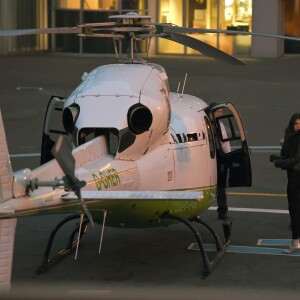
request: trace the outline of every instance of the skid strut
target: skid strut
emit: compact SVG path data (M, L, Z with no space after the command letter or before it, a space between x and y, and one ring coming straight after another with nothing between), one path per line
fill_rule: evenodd
M70 253L75 249L77 244L83 237L86 231L89 220L87 219L84 220L80 230L80 224L76 224L75 228L70 235L66 248L60 251L57 255L50 259L49 260L50 253L54 239L58 231L62 226L71 221L75 219L80 219L80 214L75 214L69 216L65 218L55 226L50 235L45 251L43 258L42 265L37 268L36 273L38 275L44 273L52 266L56 263L60 261L63 257ZM79 240L77 237L75 240L76 233L79 234L79 229L80 231Z
M224 236L224 243L222 243L219 237L216 233L211 226L210 226L205 222L200 219L200 217L196 217L188 219L175 215L166 212L160 216L165 219L171 219L176 220L183 223L189 228L190 228L196 238L202 258L204 270L204 275L208 275L225 253L230 243L231 232L232 220L227 221L222 224L223 228ZM214 236L215 242L217 252L211 261L209 258L206 251L200 234L195 228L191 222L196 222L202 225L209 230L209 232Z

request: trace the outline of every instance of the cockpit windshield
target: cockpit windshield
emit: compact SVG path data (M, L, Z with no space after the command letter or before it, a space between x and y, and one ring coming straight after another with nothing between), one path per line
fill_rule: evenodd
M84 144L85 143L97 137L102 135L105 136L107 147L108 153L112 155L116 155L119 145L119 131L115 128L81 128L78 134L78 145Z

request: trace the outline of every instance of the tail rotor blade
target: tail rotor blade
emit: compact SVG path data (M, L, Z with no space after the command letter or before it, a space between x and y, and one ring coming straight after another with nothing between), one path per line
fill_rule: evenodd
M64 173L67 180L66 184L68 188L70 188L74 191L81 203L84 211L90 222L94 228L94 223L90 212L81 195L81 189L86 183L83 181L78 180L75 176L75 160L72 154L72 144L70 136L60 135L54 148L52 151L53 156L54 156Z
M52 153L55 158L60 166L66 177L70 185L74 186L76 185L75 168L75 160L72 154L72 145L70 136L60 135L52 151Z

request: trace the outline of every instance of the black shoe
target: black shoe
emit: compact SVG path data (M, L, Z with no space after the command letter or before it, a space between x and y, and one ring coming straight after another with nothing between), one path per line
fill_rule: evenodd
M225 213L219 213L218 216L218 220L227 220L228 218L227 214Z

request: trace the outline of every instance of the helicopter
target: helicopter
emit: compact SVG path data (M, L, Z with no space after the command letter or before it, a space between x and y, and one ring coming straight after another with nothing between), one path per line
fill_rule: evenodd
M82 76L82 81L68 97L52 96L47 107L43 131L41 153L41 165L33 170L28 169L12 172L2 117L0 121L1 148L0 253L5 267L0 269L0 290L8 290L10 286L16 219L24 216L54 214L71 214L54 227L49 239L40 272L44 271L50 267L49 253L56 233L65 223L77 218L79 223L71 234L69 244L60 255L76 250L76 255L88 224L96 223L102 225L101 244L105 226L124 228L140 228L163 227L182 222L192 231L198 243L205 273L209 273L224 254L230 242L232 219L223 223L224 243L210 225L199 218L212 204L217 197L218 168L222 169L221 176L227 187L251 186L251 166L249 149L241 118L235 106L230 102L212 105L197 97L184 93L184 85L175 92L170 91L167 74L162 66L148 62L148 54L146 59L137 55L137 42L146 41L149 50L151 38L165 38L186 45L220 61L242 66L243 62L203 42L182 34L194 32L220 32L224 31L176 27L171 24L150 22L152 17L130 13L111 17L112 22L88 24L67 28L26 29L0 32L0 36L12 36L32 34L76 34L82 37L113 38L118 63L98 67ZM200 232L195 228L194 223L204 226L214 237L217 251L213 258L209 259L204 247ZM116 44L120 40L128 42L129 48L127 57L119 57ZM231 150L225 151L221 146L228 142ZM221 109L223 115L216 117L215 112ZM257 34L262 36L279 37L266 34Z

